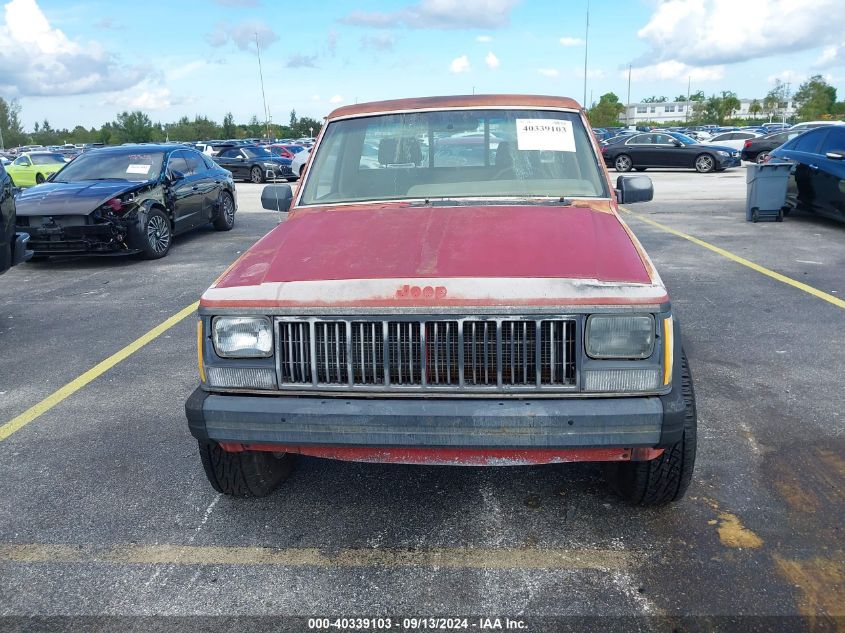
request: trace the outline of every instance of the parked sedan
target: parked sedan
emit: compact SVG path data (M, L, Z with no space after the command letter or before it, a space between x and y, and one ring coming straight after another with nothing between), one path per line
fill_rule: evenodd
M790 140L801 134L801 130L794 131L790 130L785 130L746 140L741 151L741 159L747 161L762 163L766 162L770 152Z
M290 159L292 160L296 154L307 149L301 145L282 143L277 143L268 146L268 149L275 155Z
M51 175L64 167L67 161L62 154L55 152L26 152L14 160L7 168L8 173L16 187L28 187L45 182Z
M31 256L31 252L27 250L29 235L25 233L16 232L16 210L11 181L2 164L0 164L0 274L6 272L9 268L26 260Z
M301 178L302 177L310 155L310 149L306 148L305 150L298 153L296 155L292 161L291 166L294 174Z
M618 172L626 172L632 169L642 171L650 167L694 168L701 173L720 171L740 165L739 153L731 147L700 143L685 135L677 133L668 133L651 132L634 135L622 142L600 147L606 166L613 166Z
M714 144L729 147L741 151L746 141L761 136L756 132L744 130L735 130L718 134L707 141L708 144Z
M268 148L255 145L249 146L231 147L222 151L213 157L214 161L224 168L231 172L234 178L248 180L254 183L261 183L270 180L282 179L286 180L294 178L294 173L291 169L291 159L275 155Z
M835 219L845 221L845 125L833 125L820 128L816 128L801 134L770 153L770 160L786 160L793 164L787 195L787 202L789 206Z
M16 197L18 231L31 234L30 247L36 256L96 254L105 255L139 253L150 259L165 257L175 235L211 222L216 230L229 231L234 225L236 206L235 186L230 174L196 150L177 145L149 145L112 147L89 151L69 163L48 182L23 192Z

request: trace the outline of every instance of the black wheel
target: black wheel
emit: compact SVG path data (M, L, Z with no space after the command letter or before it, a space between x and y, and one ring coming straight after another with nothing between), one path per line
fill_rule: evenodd
M300 180L303 176L305 167L305 164L304 164L300 166L299 171L299 176Z
M218 206L219 208L217 216L213 221L212 224L215 229L221 231L228 231L233 228L235 219L235 208L232 196L226 191L221 191L218 200Z
M760 217L759 214L759 209L755 208L752 209L752 214L751 216L752 222L756 223L758 222Z
M223 494L238 497L263 497L269 494L290 475L293 465L293 456L289 454L278 456L273 453L258 451L246 451L238 453L230 453L222 450L218 444L211 442L199 442L199 450L202 464L208 480L214 489Z
M754 161L758 164L764 164L767 159L769 155L769 152L763 152L759 153Z
M614 165L617 172L627 172L631 170L633 166L633 163L629 155L624 154L620 154L614 161Z
M258 166L254 166L250 171L250 181L256 184L259 184L265 182L265 175L262 169Z
M144 231L144 243L143 254L145 259L156 259L164 257L169 251L172 241L172 232L169 220L165 214L159 209L153 208L149 214Z
M634 169L638 172L642 172L646 171L647 168L645 167L637 167Z
M686 406L684 430L681 441L665 449L661 456L653 460L642 462L616 462L608 464L606 468L606 476L611 487L629 503L645 506L661 505L681 499L685 493L691 481L696 455L697 423L695 397L691 375L685 353L681 353L681 389Z
M715 167L715 160L710 154L701 154L696 157L694 165L696 170L700 173L708 173L714 171Z
M36 184L41 184L45 182L45 178L41 173L37 173L35 177L35 180Z

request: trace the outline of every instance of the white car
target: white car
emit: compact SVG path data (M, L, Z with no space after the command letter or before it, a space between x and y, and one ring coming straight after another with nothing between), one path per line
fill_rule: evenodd
M845 122L841 121L830 120L828 121L812 121L800 123L792 126L788 131L804 131L811 129L828 125L845 125Z
M301 177L306 164L309 158L311 149L308 148L297 153L292 160L291 164L291 168L293 172L297 177Z
M741 151L743 148L746 140L756 138L761 136L758 132L735 130L734 131L724 132L709 139L706 143L713 144L717 144L721 146L726 146Z

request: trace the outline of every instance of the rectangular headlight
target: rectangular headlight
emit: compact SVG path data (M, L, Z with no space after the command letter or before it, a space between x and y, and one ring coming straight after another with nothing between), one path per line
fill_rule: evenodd
M642 359L650 357L653 351L655 336L653 315L593 315L588 318L586 328L586 352L590 357L598 359Z
M215 350L218 356L223 357L249 358L266 357L272 355L273 343L272 327L270 320L265 317L217 317L212 321L213 341Z

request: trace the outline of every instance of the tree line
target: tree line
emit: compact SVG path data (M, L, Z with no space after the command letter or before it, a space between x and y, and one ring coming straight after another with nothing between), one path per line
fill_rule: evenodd
M675 98L674 102L689 102L692 107L690 116L686 119L681 119L679 123L697 124L760 123L781 117L785 112L790 99L797 105L796 118L801 121L833 119L845 119L845 101L837 101L837 91L820 75L815 75L803 82L791 99L788 93L788 86L779 80L762 100L754 99L749 106L750 119L734 119L734 115L740 108L740 101L735 92L725 91L706 97L702 90L688 96L680 95ZM620 102L618 96L611 92L603 95L588 111L591 124L595 127L616 126L620 124L620 116L625 110L625 105ZM651 96L642 100L642 103L664 103L670 101L664 96Z
M117 144L132 142L196 141L214 139L264 138L268 136L272 138L298 138L306 136L316 136L322 125L321 121L308 117L299 117L293 109L287 126L271 123L267 125L253 115L247 123L236 123L232 113L227 113L220 124L204 115L197 115L192 118L185 116L174 122L168 123L155 122L143 111L125 111L118 114L113 121L105 123L101 126L88 128L78 125L72 129L52 127L47 119L33 124L32 129L25 129L21 121L21 106L17 100L8 101L0 96L0 135L4 148L10 148L31 144L46 145L59 145L67 143L92 143Z

